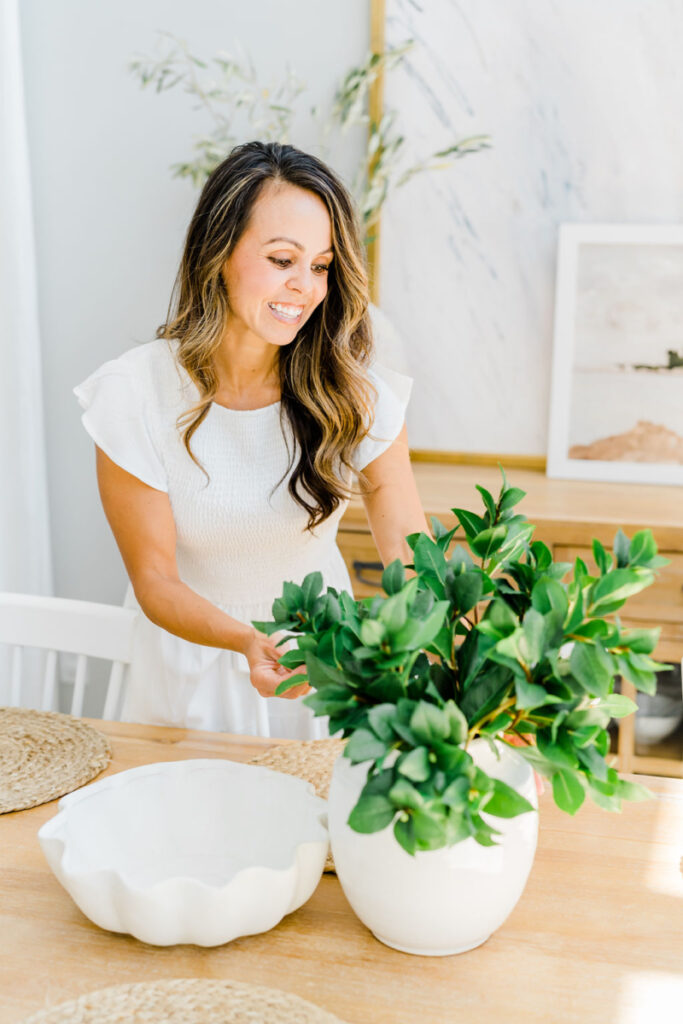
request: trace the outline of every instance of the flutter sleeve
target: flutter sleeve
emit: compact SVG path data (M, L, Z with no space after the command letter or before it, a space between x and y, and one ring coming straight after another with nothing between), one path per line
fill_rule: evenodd
M412 378L392 370L378 363L374 363L368 374L377 391L377 398L374 411L374 417L369 434L359 443L354 456L355 470L360 471L389 448L402 429L413 384Z
M166 471L155 435L153 402L145 400L133 370L119 359L105 364L73 389L83 411L82 422L86 430L98 447L119 466L151 487L164 492L168 491Z

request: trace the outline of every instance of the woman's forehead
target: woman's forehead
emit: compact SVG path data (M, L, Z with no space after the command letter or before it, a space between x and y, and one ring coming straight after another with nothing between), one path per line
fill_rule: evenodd
M297 248L313 250L317 253L329 250L332 245L332 230L330 217L324 202L314 192L288 184L275 186L268 182L255 202L248 230L250 235L262 246L280 238L288 240L286 244L294 244Z

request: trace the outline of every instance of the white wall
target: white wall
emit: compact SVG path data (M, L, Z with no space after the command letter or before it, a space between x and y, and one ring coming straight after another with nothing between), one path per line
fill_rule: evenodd
M546 454L557 228L560 222L659 223L683 221L683 65L680 52L683 35L683 3L662 0L566 0L557 4L530 0L438 0L417 4L410 0L387 0L387 34L390 45L412 38L419 44L406 67L387 77L385 103L401 110L400 124L417 155L424 156L468 134L489 132L495 148L466 158L451 169L416 178L387 203L382 226L382 308L403 331L416 382L408 418L411 444L419 448L498 453Z
M95 482L93 445L80 424L78 407L70 389L104 361L151 337L165 315L186 228L197 196L189 182L171 178L169 164L188 158L193 138L207 123L178 89L159 95L141 88L125 67L132 54L153 52L158 28L185 38L193 52L205 58L241 43L251 55L264 81L278 82L287 62L310 85L310 104L328 99L344 72L364 58L369 46L369 0L344 0L344 4L307 0L287 4L265 0L105 0L22 0L21 10L29 138L33 178L55 585L57 595L119 603L124 595L125 573L99 503ZM302 118L290 142L316 151L310 125ZM350 138L345 166L336 166L343 176L352 169L360 145L358 136Z

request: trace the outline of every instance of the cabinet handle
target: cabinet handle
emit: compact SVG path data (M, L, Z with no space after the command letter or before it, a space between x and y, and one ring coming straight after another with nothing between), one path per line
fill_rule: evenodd
M356 580L362 584L375 587L380 585L379 581L367 578L362 574L366 571L379 572L383 572L384 568L383 563L375 561L368 561L354 560L352 566Z

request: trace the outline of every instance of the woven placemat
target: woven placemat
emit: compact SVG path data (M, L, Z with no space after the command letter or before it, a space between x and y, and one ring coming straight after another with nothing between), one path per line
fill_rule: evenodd
M107 739L83 721L65 714L13 707L0 709L0 813L7 813L40 805L73 791L96 777L110 763L111 753Z
M197 979L178 979L144 983L119 985L87 994L77 999L40 1012L25 1020L23 1024L253 1024L344 1024L339 1018L301 998L279 990L232 981Z
M324 799L328 798L330 783L334 762L343 751L346 741L342 739L332 737L320 740L296 741L272 748L253 758L249 763L264 766L287 774L296 776L312 783L317 794ZM332 872L336 869L330 852L323 871Z

